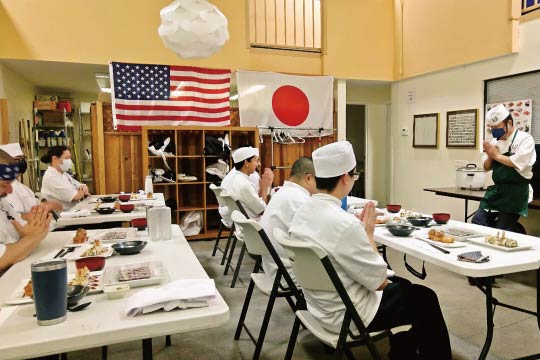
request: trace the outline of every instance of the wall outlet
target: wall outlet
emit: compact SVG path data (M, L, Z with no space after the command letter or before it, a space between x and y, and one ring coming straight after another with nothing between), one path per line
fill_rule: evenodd
M401 136L408 136L409 134L409 129L407 128L401 128Z

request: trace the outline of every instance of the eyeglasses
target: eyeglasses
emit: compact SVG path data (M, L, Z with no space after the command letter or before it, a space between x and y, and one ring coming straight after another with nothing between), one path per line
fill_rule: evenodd
M354 172L353 171L352 176L355 182L356 181L359 179L360 173L356 172Z

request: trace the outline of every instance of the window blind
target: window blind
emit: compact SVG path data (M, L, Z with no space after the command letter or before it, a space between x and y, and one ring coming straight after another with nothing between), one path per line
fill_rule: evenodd
M532 99L532 110L531 129L530 133L533 137L536 144L540 144L540 69L538 71L514 75L502 78L492 79L485 81L485 104L492 103L515 100Z

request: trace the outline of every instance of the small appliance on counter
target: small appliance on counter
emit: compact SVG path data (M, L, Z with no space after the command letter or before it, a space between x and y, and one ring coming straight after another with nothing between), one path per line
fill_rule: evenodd
M486 175L484 170L477 167L477 165L473 163L470 163L465 166L456 169L456 186L463 189L480 190L485 189L485 179Z

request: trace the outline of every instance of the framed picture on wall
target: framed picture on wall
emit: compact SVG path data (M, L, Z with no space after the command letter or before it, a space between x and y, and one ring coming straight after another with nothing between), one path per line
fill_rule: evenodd
M446 145L447 147L464 148L476 148L477 144L478 111L478 109L468 109L470 110L448 111L447 114Z
M439 126L439 113L432 113L430 114L424 114L414 115L413 132L413 147L418 148L438 148Z

